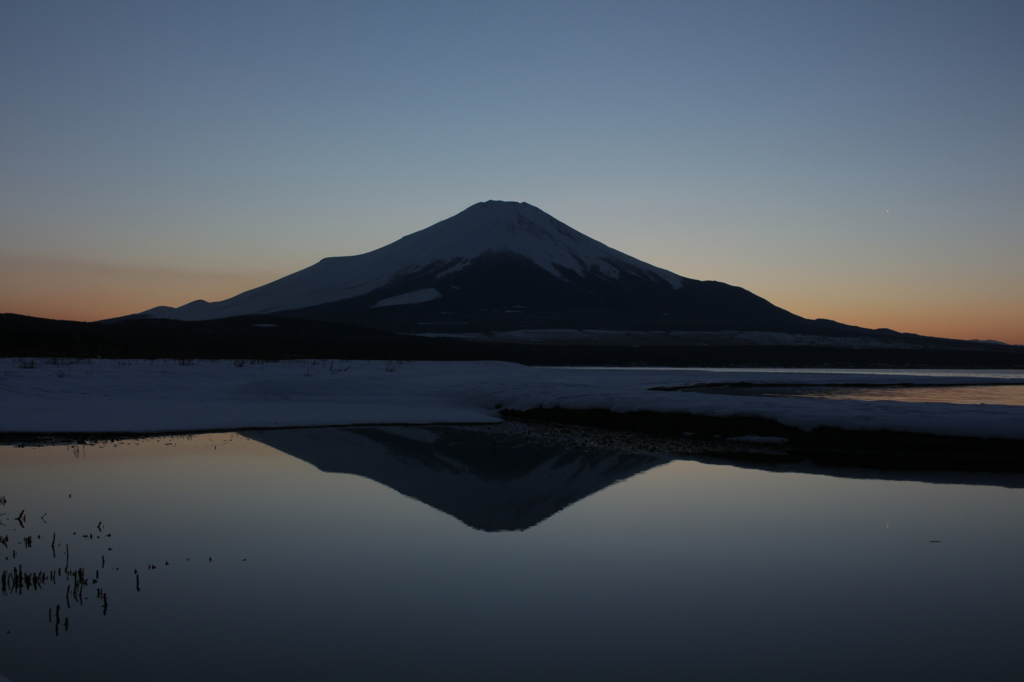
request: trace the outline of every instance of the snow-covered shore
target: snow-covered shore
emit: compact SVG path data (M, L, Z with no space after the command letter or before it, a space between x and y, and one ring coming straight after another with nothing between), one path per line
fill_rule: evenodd
M861 374L790 371L639 369L592 369L529 367L503 362L438 362L296 361L260 364L226 361L192 361L94 360L79 364L60 364L7 358L0 360L0 433L155 433L359 424L486 423L500 421L499 410L550 407L679 413L723 417L761 417L806 430L824 426L853 430L887 430L939 435L1024 439L1024 407L743 396L648 390L654 387L730 382L814 384L847 383L877 384L908 383L924 385L977 382L987 374L942 376L873 373ZM1022 379L1003 379L1007 383L1024 383Z

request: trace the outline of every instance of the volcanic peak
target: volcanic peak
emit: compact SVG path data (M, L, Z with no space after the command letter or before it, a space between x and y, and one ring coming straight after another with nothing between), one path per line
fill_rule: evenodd
M643 271L650 277L662 279L675 287L679 286L679 277L667 271L651 266L588 237L528 203L497 201L492 200L475 204L454 216L365 255L367 257L379 255L394 263L402 262L404 266L421 267L445 262L462 264L486 254L509 253L524 257L559 278L568 270L580 275L592 270L615 278L623 265Z
M145 312L145 316L195 320L300 309L358 297L380 289L390 292L384 298L408 292L394 290L398 284L427 274L435 282L489 256L514 256L529 262L563 281L569 276L594 277L616 281L626 274L678 290L688 280L611 248L575 230L530 204L520 202L488 201L476 204L451 217L373 251L360 255L324 258L316 264L270 283L216 303L193 303L178 309L155 308Z

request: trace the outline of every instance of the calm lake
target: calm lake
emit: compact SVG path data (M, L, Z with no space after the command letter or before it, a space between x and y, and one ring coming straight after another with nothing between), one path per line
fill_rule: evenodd
M884 474L861 470L807 473L658 457L580 439L529 437L507 426L334 428L211 434L68 446L0 447L0 569L4 570L0 612L0 675L10 680L676 680L1018 680L1024 675L1019 647L1024 638L1024 477L1012 474Z
M829 375L833 383L823 384L805 383L788 385L783 383L773 384L762 379L763 386L750 385L723 387L694 387L685 390L697 392L729 395L875 401L881 400L916 403L931 402L960 404L1024 406L1024 383L1004 384L997 383L1006 380L1024 382L1024 370L888 369L829 369L723 368L712 368L714 372L739 375L755 371L763 375L798 373L805 375ZM850 386L849 381L857 382L873 375L882 375L889 379L890 384ZM918 377L928 377L940 381L949 380L950 385L908 385ZM616 368L626 372L637 368ZM740 383L749 378L741 376ZM576 368L581 369L607 369L603 368ZM971 383L959 384L969 379ZM658 368L669 371L673 368ZM692 371L688 368L678 371Z
M1012 385L921 386L833 386L781 385L769 387L694 388L690 391L731 395L791 397L814 399L825 399L879 401L883 400L915 403L930 402L981 405L1001 405L1024 406L1024 385Z

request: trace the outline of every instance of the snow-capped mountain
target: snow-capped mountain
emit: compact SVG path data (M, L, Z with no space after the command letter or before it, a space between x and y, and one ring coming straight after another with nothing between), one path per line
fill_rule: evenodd
M253 314L274 314L342 321L405 332L480 331L565 328L667 330L751 330L834 334L826 325L797 317L738 287L689 279L643 262L584 235L530 204L489 200L472 206L459 214L363 255L325 258L313 266L220 302L196 301L179 308L159 307L140 313L140 317L203 320Z
M145 312L151 316L187 320L211 319L246 314L263 314L308 307L355 297L380 289L388 288L397 280L428 272L438 281L482 257L503 254L520 256L558 278L569 272L579 275L593 272L613 279L624 270L631 270L679 289L684 278L635 259L586 236L527 203L490 201L477 204L450 218L369 253L355 256L326 258L306 269L217 303L199 301L177 308L160 307ZM391 297L377 301L378 306L421 303L439 297L439 293L424 289L401 297Z

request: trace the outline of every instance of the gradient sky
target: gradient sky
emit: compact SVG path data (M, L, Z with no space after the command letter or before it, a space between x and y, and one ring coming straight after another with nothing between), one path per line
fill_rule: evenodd
M682 275L739 285L799 315L931 335L1024 342L1024 1L856 0L845 2L600 2L201 1L141 2L6 0L0 13L0 311L90 321L198 299L220 300L332 256L362 254L487 199L526 201L608 245Z

